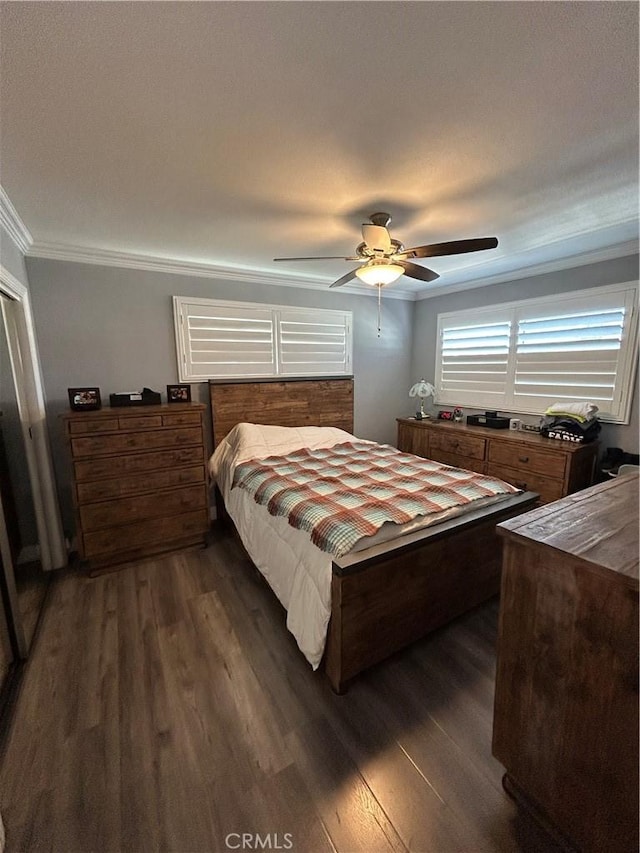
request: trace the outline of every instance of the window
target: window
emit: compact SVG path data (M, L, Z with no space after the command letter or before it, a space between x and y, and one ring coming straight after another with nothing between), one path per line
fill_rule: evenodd
M556 400L589 401L599 406L601 419L628 423L631 409L637 346L637 283L629 283L478 309L439 315L436 366L437 401L444 404L496 409L519 413L540 414Z
M179 381L202 381L212 378L250 378L286 376L350 375L352 371L352 312L317 309L302 309L261 304L173 296Z

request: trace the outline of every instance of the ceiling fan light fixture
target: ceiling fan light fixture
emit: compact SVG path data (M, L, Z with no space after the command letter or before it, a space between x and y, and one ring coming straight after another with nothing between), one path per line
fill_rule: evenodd
M367 284L378 286L382 286L393 283L405 272L404 268L398 264L383 262L381 263L371 262L355 270L356 276Z

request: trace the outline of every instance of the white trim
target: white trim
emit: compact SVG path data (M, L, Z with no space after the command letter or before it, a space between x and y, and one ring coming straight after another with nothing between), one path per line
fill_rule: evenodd
M35 330L28 289L0 264L0 291L9 301L5 306L8 310L3 312L10 347L12 370L15 381L33 497L43 570L63 567L67 562L67 557L52 464L46 418L43 381L35 334Z
M417 294L415 300L419 301L437 296L484 287L494 284L519 281L531 277L606 261L637 254L639 249L638 240L632 240L602 249L570 256L539 264L534 264L498 274L455 284L429 285L428 290Z
M0 222L23 255L48 259L182 275L186 275L242 282L326 291L331 282L327 277L305 273L267 270L202 262L194 262L173 258L49 242L36 242L5 191L0 184ZM601 249L584 252L542 263L525 264L510 271L448 284L446 272L439 284L430 284L423 290L405 289L400 282L382 290L382 298L417 301L500 283L515 281L530 277L614 259L638 253L638 240L634 239ZM372 296L372 288L355 281L340 288L340 293L361 296ZM471 268L467 274L473 276L475 272Z
M28 253L29 257L35 257L72 262L141 270L171 274L204 277L236 282L241 282L318 290L328 292L332 280L322 276L282 271L277 273L245 267L238 267L199 262L194 262L109 250L85 248L49 243L34 243ZM353 295L377 297L377 291L369 286L356 284L342 286L339 292ZM394 285L391 289L383 289L383 297L414 302L415 294L401 289Z
M319 290L326 292L331 281L325 277L306 273L274 272L251 268L222 265L86 247L86 248L54 243L33 243L25 253L30 257L159 272L170 274L195 276L233 281ZM495 275L476 278L457 283L447 283L445 273L440 283L430 283L424 291L406 290L398 283L382 290L383 298L417 301L500 283L513 282L535 276L620 258L638 253L638 240L631 240L605 248L577 254L543 263L534 263ZM339 292L361 296L370 296L373 288L355 283L342 286Z
M33 237L16 210L5 190L0 186L0 224L4 227L16 246L23 254L27 254L33 243Z

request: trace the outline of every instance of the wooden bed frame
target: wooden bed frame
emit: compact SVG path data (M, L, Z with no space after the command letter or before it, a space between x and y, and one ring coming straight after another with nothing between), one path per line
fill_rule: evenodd
M476 510L463 516L344 557L333 561L331 614L323 665L333 690L340 694L355 675L491 597L499 591L502 550L495 530L496 524L535 507L537 495L524 492L493 506ZM353 433L353 378L243 381L210 380L210 394L214 449L236 423L246 422L284 426L334 426Z

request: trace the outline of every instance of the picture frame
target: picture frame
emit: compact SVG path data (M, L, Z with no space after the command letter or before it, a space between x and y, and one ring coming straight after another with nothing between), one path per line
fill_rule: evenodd
M100 389L96 387L76 387L74 388L68 388L68 394L70 407L72 411L89 411L101 409L101 400Z
M169 404L174 403L187 403L191 402L191 386L188 384L175 384L173 385L167 385L167 401Z

